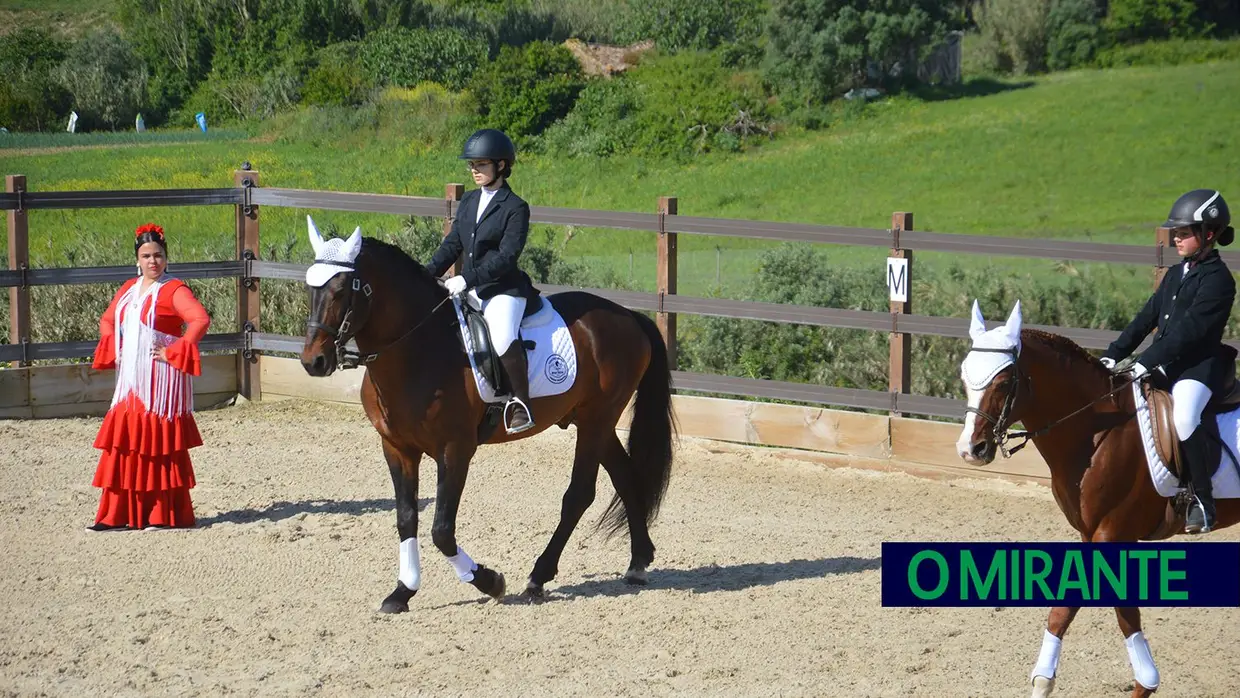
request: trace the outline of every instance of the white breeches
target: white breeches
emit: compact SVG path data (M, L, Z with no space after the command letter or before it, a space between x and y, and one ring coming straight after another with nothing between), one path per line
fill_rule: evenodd
M1172 386L1173 408L1173 420L1179 439L1184 440L1190 437L1200 424L1202 412L1212 396L1211 390L1204 384L1195 380L1179 380Z
M486 300L481 300L474 290L469 290L469 300L475 308L480 307L489 330L494 351L498 355L503 355L517 338L526 305L526 298L501 294Z

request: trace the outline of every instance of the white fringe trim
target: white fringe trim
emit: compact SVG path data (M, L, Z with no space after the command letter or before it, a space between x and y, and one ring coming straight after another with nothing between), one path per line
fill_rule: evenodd
M162 280L154 282L144 293L137 290L141 282L134 284L119 301L115 313L115 346L117 357L117 383L112 402L113 407L124 400L132 393L148 412L167 420L191 412L193 408L192 377L168 364L153 358L155 348L166 348L180 338L154 329L158 293L163 284Z

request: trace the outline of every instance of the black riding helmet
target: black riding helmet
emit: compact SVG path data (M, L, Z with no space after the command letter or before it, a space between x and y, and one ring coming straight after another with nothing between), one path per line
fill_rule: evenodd
M1163 227L1169 228L1190 227L1204 240L1204 233L1215 232L1217 244L1224 246L1229 245L1234 239L1234 230L1230 225L1230 214L1228 206L1218 191L1211 189L1198 189L1189 192L1180 197L1173 205L1167 220L1163 223Z
M516 157L516 149L511 139L501 131L494 129L481 129L472 134L466 141L459 158L467 160L487 159L497 161L504 161L504 165L498 171L498 176L508 178L511 174L511 167Z

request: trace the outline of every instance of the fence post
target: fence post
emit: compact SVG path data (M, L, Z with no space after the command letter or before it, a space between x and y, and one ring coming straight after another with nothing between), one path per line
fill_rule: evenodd
M445 186L445 200L446 214L443 226L443 235L445 238L450 234L456 215L459 203L463 197L464 191L464 185L457 183L450 183ZM461 272L462 266L462 260L458 257L453 266L453 274L458 276Z
M676 315L663 310L665 296L677 294L677 234L665 230L666 217L677 215L678 201L676 197L660 197L658 201L659 226L657 242L657 291L659 298L659 309L656 313L656 322L667 347L668 363L671 370L677 370Z
M244 338L246 349L237 355L238 394L250 401L261 400L261 386L259 353L249 348L250 333L257 333L260 328L260 310L259 279L250 275L250 262L259 259L259 207L251 203L250 190L259 185L259 173L252 170L249 162L244 162L240 170L235 171L234 177L235 185L244 189L244 203L235 207L236 259L245 263L245 270L237 283L237 325Z
M1154 287L1157 288L1165 275L1169 266L1170 254L1167 250L1174 249L1174 242L1171 236L1171 228L1159 227L1156 230L1155 246L1156 244L1156 263L1154 277Z
M28 221L27 211L22 208L19 197L19 208L7 212L8 269L13 270L29 269ZM31 337L30 326L31 316L29 286L9 287L10 344L18 345L29 342ZM26 175L7 175L6 180L6 193L25 193L27 189ZM30 364L25 361L12 362L14 367L24 367Z
M900 232L913 230L913 212L894 212L892 216L892 242L890 258L907 260L899 268L904 274L894 271L893 262L888 262L888 280L890 303L890 311L892 315L892 330L889 336L889 391L892 397L892 416L903 416L896 408L898 394L908 394L911 389L912 334L899 331L899 315L912 314L912 301L911 286L913 275L913 254L911 249L902 248L900 244Z

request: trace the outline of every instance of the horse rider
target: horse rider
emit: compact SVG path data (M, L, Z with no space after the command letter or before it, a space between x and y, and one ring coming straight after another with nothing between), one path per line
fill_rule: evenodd
M1177 251L1184 261L1168 270L1160 285L1123 333L1108 347L1101 361L1110 369L1133 352L1150 332L1157 328L1153 341L1130 369L1137 378L1159 368L1172 383L1173 419L1194 494L1186 520L1186 533L1208 533L1215 524L1215 508L1209 470L1221 460L1221 444L1208 428L1200 428L1202 413L1212 395L1224 387L1235 354L1226 355L1222 339L1236 295L1236 284L1215 245L1228 246L1234 239L1228 206L1217 189L1197 189L1184 194L1175 202L1163 227L1170 228Z
M467 160L474 182L480 187L466 193L460 203L450 231L425 268L438 278L460 259L461 273L447 279L444 286L456 298L467 293L476 307L480 306L489 330L494 351L498 354L511 386L511 394L504 410L504 424L509 435L523 432L535 426L530 407L526 350L517 338L527 302L538 296L528 275L517 265L528 238L530 213L529 205L510 189L509 182L517 151L511 139L498 129L480 129L466 140L459 158Z

